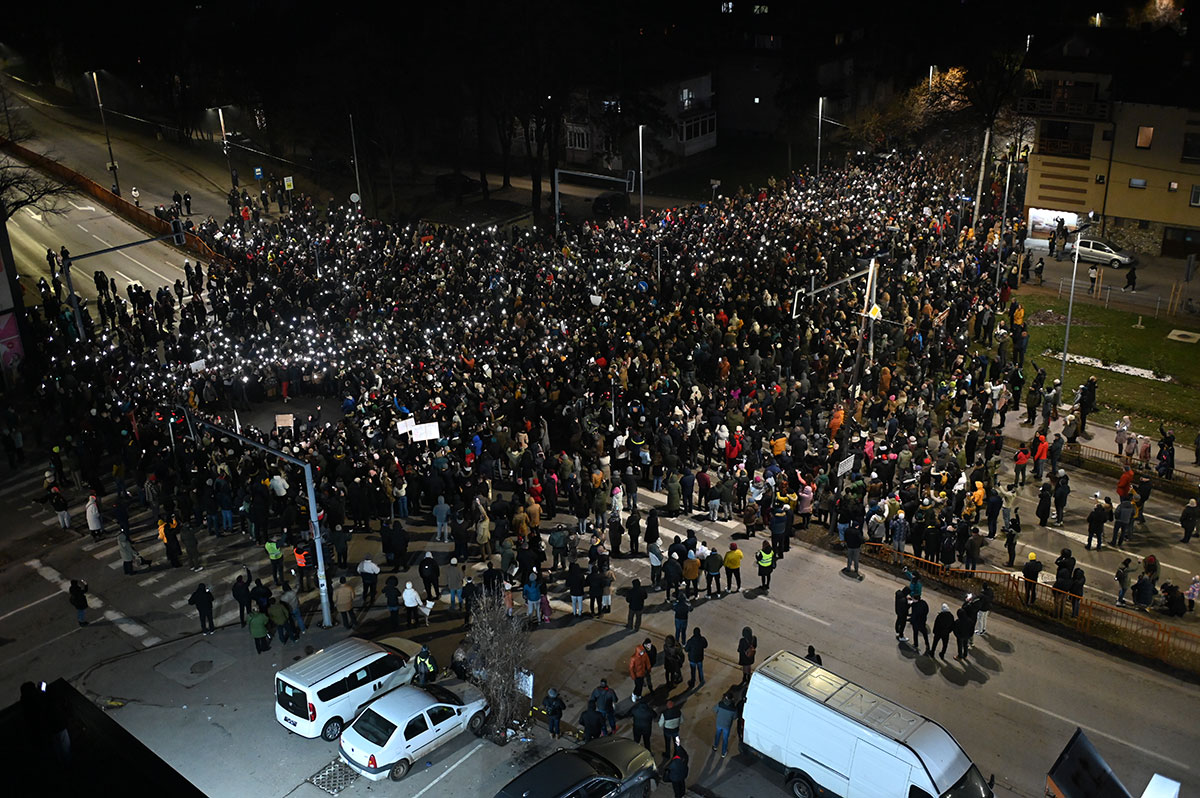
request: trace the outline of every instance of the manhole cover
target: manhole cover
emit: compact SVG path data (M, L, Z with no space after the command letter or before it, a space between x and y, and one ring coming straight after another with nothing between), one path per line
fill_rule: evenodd
M307 780L315 786L331 795L337 795L348 787L358 778L359 774L344 763L340 759L336 759Z
M204 660L193 663L190 669L191 673L198 674L206 673L212 670L213 666L213 662L210 660Z

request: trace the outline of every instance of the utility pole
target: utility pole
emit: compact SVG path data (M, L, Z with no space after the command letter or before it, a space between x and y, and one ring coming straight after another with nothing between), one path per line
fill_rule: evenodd
M1083 231L1091 226L1088 222L1077 227L1077 233L1073 256L1073 266L1071 284L1069 294L1068 311L1064 333L1064 338L1060 376L1060 385L1065 386L1065 372L1067 364L1069 341L1073 311L1073 303L1079 258L1079 246Z
M817 138L816 161L815 179L819 183L820 173L821 154L822 132L823 110L823 96L818 98L818 123Z
M982 196L983 185L987 163L987 156L989 149L990 141L991 125L985 131L983 149L981 155L980 165L972 224L972 229L977 228L979 219Z
M353 119L353 115L349 113L350 128L352 143L352 147L357 193L360 199L360 204L362 200L362 193L358 159L357 154L356 140Z
M118 173L118 166L113 153L102 100L98 83L98 75L96 71L92 71L92 75L103 127L105 134L109 158L109 168L112 172L116 196L121 195Z
M643 132L645 125L639 123L638 128L639 156L639 220L644 222L644 173L643 150Z
M1002 221L1001 226L1001 234L1002 240L1008 224L1007 210L1012 168L1012 157L1011 153L1007 163L1005 189L1001 217ZM998 263L996 282L996 289L999 290L1001 278L1002 263Z

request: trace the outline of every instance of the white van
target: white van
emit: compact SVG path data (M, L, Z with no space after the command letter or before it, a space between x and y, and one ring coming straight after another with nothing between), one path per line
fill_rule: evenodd
M818 786L844 798L993 798L990 786L952 736L937 723L846 680L792 652L780 651L763 661L751 676L743 712L745 744L783 769L788 788L796 798L815 798Z
M411 654L402 650L393 650L369 641L352 637L309 656L277 673L275 683L277 721L290 731L308 738L320 736L327 741L337 740L347 722L353 719L362 707L378 694L412 680L415 666Z

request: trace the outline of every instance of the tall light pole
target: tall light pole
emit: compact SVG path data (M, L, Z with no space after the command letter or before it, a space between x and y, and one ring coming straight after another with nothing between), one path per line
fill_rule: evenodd
M112 171L115 191L116 196L121 195L118 173L118 166L113 154L109 132L107 126L105 113L98 83L98 73L92 70L92 75L103 127L105 134L109 160L108 168Z
M1092 225L1083 222L1076 230L1077 234L1073 256L1073 265L1071 285L1069 295L1068 311L1065 328L1060 375L1060 384L1065 386L1065 373L1067 362L1070 331L1072 319L1074 292L1079 258L1079 245L1083 231Z
M227 162L227 167L229 170L231 182L231 188L236 189L237 185L234 175L230 157L230 148L227 136L223 115L223 108L219 106L214 109L218 112L219 121L222 137L222 143L223 149Z
M643 136L644 124L638 124L639 155L639 220L644 220L644 173L643 150Z
M353 115L349 113L350 128L352 143L352 148L355 173L357 192L360 204L362 200L362 193L359 169L359 164L357 156L356 138L354 128Z
M820 173L821 143L822 135L823 107L823 96L818 98L818 122L817 139L816 162L816 179L819 183Z
M935 68L935 65L931 65L929 69L928 89L932 92L932 86Z

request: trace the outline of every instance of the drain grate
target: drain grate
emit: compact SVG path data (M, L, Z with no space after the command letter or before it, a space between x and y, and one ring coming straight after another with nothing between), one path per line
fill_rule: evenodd
M358 778L359 774L339 759L336 759L306 780L330 795L337 795L348 787Z

